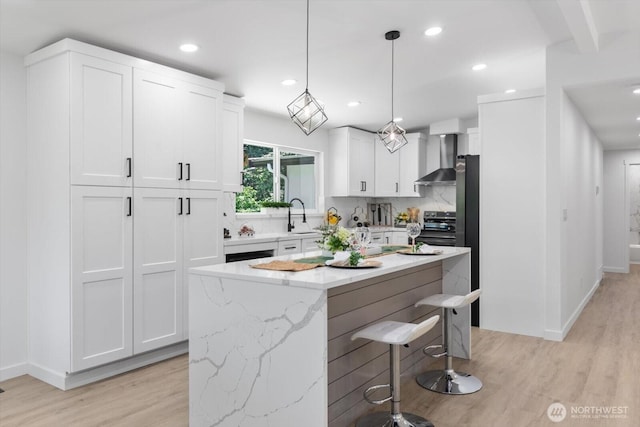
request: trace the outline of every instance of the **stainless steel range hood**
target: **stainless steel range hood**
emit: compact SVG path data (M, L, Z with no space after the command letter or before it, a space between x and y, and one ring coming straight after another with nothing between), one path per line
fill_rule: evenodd
M455 162L457 153L457 134L440 135L440 168L418 179L414 184L419 185L448 184L450 185L455 184L456 180Z

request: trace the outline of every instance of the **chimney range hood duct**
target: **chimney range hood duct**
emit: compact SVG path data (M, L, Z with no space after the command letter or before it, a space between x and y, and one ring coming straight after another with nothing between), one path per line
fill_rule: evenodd
M457 153L457 134L440 135L440 168L418 179L414 184L421 185L446 184L455 184L456 180L455 162Z

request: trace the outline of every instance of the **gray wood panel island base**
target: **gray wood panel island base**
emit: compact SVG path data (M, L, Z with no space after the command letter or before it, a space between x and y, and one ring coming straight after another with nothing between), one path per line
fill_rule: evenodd
M380 257L382 267L367 269L341 269L325 267L295 273L253 269L248 265L263 262L258 260L190 269L190 299L189 382L190 426L270 426L275 425L346 426L372 407L362 399L362 391L371 385L388 382L388 349L386 345L362 340L350 341L351 334L365 325L383 320L417 322L440 312L434 307L413 307L419 299L436 293L467 294L470 289L470 250L466 248L445 248L445 253L435 256L409 256L397 254ZM433 362L421 352L424 345L441 342L441 328L437 326L402 352L403 381L410 380ZM470 358L470 314L467 306L455 316L453 353L456 357ZM278 258L293 259L313 254L308 254Z

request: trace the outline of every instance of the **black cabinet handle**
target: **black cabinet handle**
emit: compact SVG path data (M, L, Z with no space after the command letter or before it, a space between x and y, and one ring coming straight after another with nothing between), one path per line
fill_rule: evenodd
M395 184L395 191L397 194L399 187L399 186L397 182Z
M132 216L132 197L127 197L128 211L126 216Z
M127 159L126 157L127 165L127 175L126 175L129 179L132 175L132 159L133 158L129 157Z
M365 181L363 181L364 186L364 190L362 190L366 192L367 190L367 182Z
M179 210L178 215L182 215L183 213L183 199L181 196L179 199L178 197L179 203Z
M178 180L182 180L183 178L183 170L182 172L183 167L183 163L181 162L179 162L178 165L179 171L179 175Z
M191 168L190 163L186 163L187 170L187 174L186 181L190 181L190 176Z
M186 198L187 204L187 210L186 215L190 215L191 211L191 198L189 197Z

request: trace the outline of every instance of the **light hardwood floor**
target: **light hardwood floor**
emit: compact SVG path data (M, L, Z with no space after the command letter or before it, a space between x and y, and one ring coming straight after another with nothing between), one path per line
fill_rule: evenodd
M402 409L428 417L437 427L490 426L518 427L523 426L640 426L640 266L635 265L629 275L608 274L562 344L530 337L473 329L474 361L454 360L457 370L470 372L482 379L485 387L477 393L465 396L446 396L422 390L414 381L408 381L402 388ZM182 356L158 364L74 390L63 392L27 376L20 377L0 383L5 392L0 394L0 426L90 427L97 426L188 426L187 357ZM597 418L571 418L571 413L561 423L552 423L546 416L547 407L554 402L561 402L569 410L604 406L627 407L626 418L611 419ZM303 426L302 422L292 421L291 426Z

